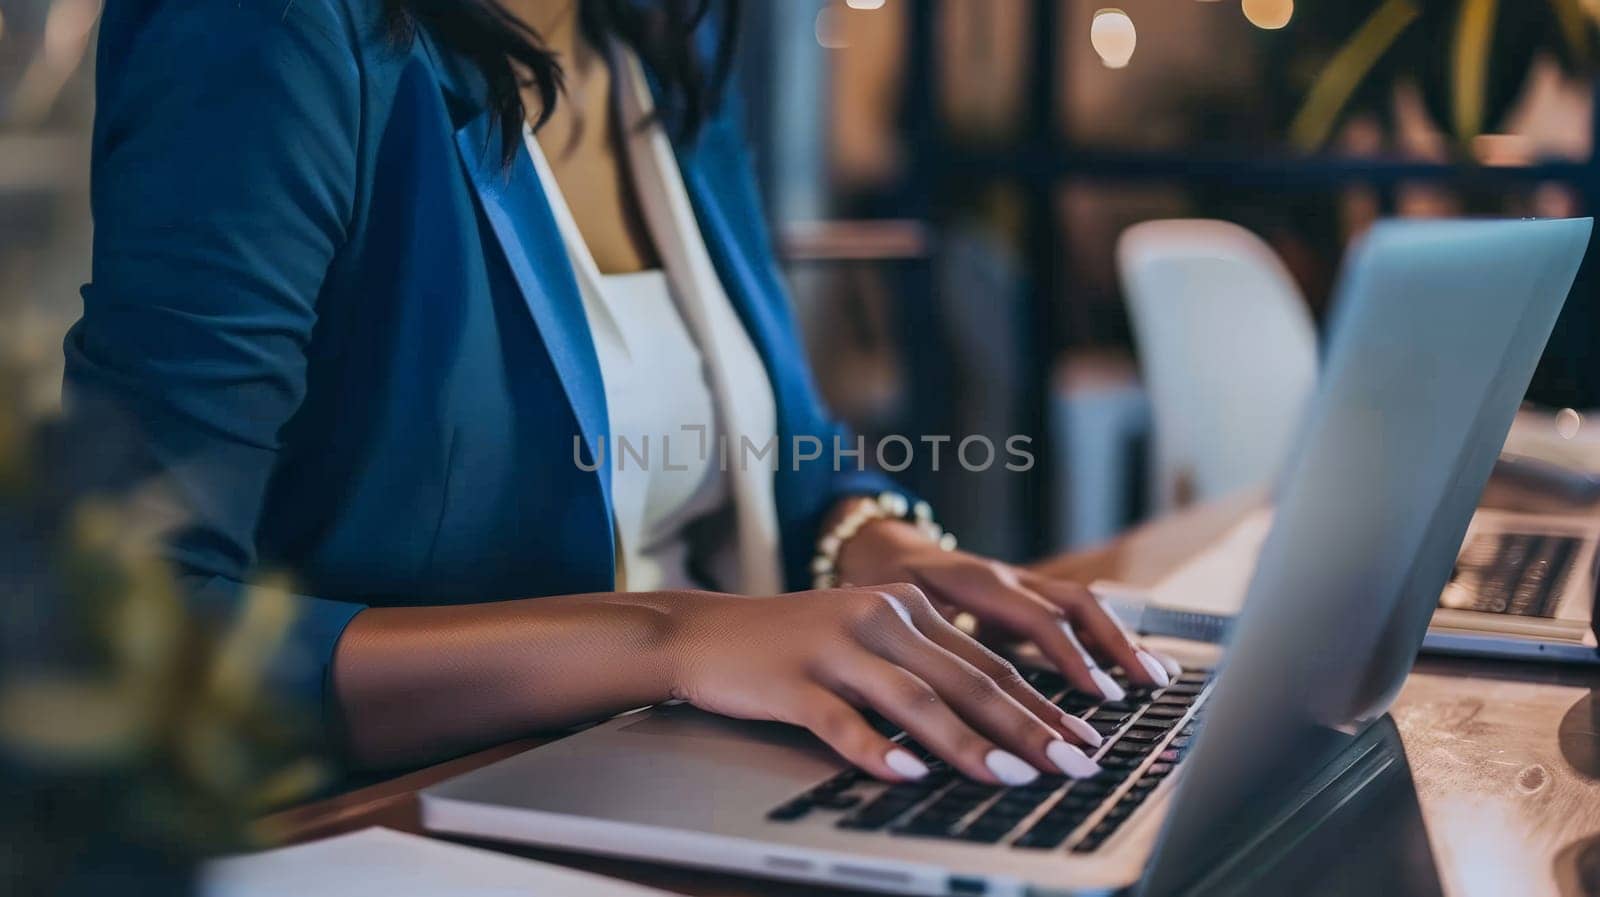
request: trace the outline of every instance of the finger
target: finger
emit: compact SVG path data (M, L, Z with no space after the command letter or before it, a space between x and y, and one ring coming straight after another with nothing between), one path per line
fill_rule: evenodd
M1167 653L1151 648L1139 639L1102 596L1085 587L1093 601L1100 609L1118 628L1126 639L1138 649L1148 654L1156 660L1167 673L1171 681L1175 681L1185 670L1179 661Z
M930 685L951 709L975 729L1023 758L1040 770L1061 772L1074 777L1092 776L1100 770L1082 751L1063 740L1061 734L1005 691L995 679L961 657L941 647L930 639L922 638L919 642L904 645L898 655L889 658Z
M1134 634L1122 619L1100 595L1088 590L1091 598L1105 616L1115 624L1125 639L1137 649L1155 659L1168 674L1169 680L1175 681L1185 670L1179 661L1167 653L1151 648Z
M1031 590L1001 583L991 590L984 611L986 617L1012 634L1032 642L1076 690L1108 700L1121 700L1126 693L1098 664L1080 642L1059 608Z
M1029 581L1039 592L1063 610L1084 645L1102 661L1119 666L1133 680L1158 687L1170 684L1171 678L1163 664L1152 655L1138 647L1135 639L1121 625L1112 612L1096 599L1088 589L1075 583L1037 577Z
M1095 749L1102 744L1104 738L1082 719L1060 709L1028 682L1012 663L939 616L924 618L913 612L913 621L933 643L971 665L996 684L1000 690L1039 720L1073 741Z
M1081 719L1064 713L1030 685L1017 671L1015 667L938 613L936 603L918 587L906 584L880 586L876 589L890 595L907 613L913 626L936 646L974 667L1045 726L1054 728L1076 741L1097 746L1102 737ZM905 645L895 641L877 652L903 664ZM1031 603L1044 607L1042 600L1028 598ZM913 668L914 673L926 676L922 670Z
M865 703L908 732L912 738L970 778L991 784L1014 785L1028 784L1038 777L1038 770L1020 757L1001 748L977 732L946 705L932 686L910 672L882 658L864 652L858 658L835 665L840 687L857 696Z
M1031 637L1046 657L1058 665L1065 663L1074 664L1071 674L1062 668L1062 673L1075 687L1091 696L1098 695L1107 701L1120 701L1126 697L1126 691L1098 662L1092 653L1085 647L1071 623L1054 615L1049 621L1038 624L1039 633Z
M790 712L783 714L785 720L808 729L848 762L874 776L887 781L915 781L928 775L928 767L909 750L884 737L865 720L858 711L839 697L822 688L809 688L797 694Z

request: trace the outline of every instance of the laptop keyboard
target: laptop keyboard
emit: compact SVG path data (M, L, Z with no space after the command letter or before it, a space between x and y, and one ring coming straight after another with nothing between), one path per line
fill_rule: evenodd
M1557 615L1560 599L1583 547L1583 539L1572 536L1515 532L1475 534L1461 551L1453 576L1441 596L1440 607L1508 615L1552 618Z
M1103 772L1087 780L1043 775L1026 786L996 786L967 779L882 718L873 721L881 732L913 751L927 763L931 772L921 780L885 786L860 770L847 770L770 811L769 820L793 821L821 814L833 814L833 824L846 831L883 832L898 836L949 839L1031 850L1069 849L1079 854L1096 851L1178 767L1188 751L1212 675L1208 670L1188 670L1167 688L1138 688L1120 674L1113 676L1129 693L1123 701L1105 702L1068 689L1065 680L1053 672L1038 670L1026 674L1031 684L1064 710L1084 719L1106 739L1095 756Z

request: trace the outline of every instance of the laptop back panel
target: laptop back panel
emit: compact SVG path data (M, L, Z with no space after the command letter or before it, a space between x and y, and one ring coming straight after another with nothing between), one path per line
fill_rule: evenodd
M1353 250L1346 268L1326 371L1276 495L1276 514L1206 718L1147 877L1146 894L1176 894L1254 836L1391 703L1409 670L1495 459L1588 246L1590 220L1556 221L1410 221L1381 223Z

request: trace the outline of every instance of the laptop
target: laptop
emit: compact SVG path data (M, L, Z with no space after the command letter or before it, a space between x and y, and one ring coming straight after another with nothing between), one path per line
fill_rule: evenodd
M1474 516L1421 648L1422 652L1485 658L1600 666L1592 614L1600 571L1600 514L1590 513L1523 513L1482 506ZM1212 544L1148 589L1099 580L1090 587L1124 624L1138 633L1223 643L1241 608L1273 519L1270 506L1249 513ZM1031 659L1037 652L1025 651L1022 659ZM1504 470L1504 454L1496 469Z
M1274 522L1225 655L1206 657L1204 645L1182 658L1194 665L1167 688L1131 691L1124 701L1100 702L1075 692L1048 670L1029 673L1041 691L1103 732L1102 774L1086 781L1044 776L1028 786L1001 788L966 780L929 756L934 772L918 783L883 784L850 770L807 732L778 724L734 721L675 704L633 713L429 788L421 795L422 822L434 832L900 894L981 895L1173 894L1207 890L1222 871L1325 794L1371 775L1373 733L1408 673L1503 440L1588 246L1592 220L1551 221L1395 221L1375 226L1347 259L1325 373L1280 486Z
M1597 567L1600 563L1600 519L1591 514L1527 514L1482 508L1472 520L1451 577L1441 595L1423 648L1440 653L1518 660L1541 660L1596 665L1600 660L1592 617L1597 591Z

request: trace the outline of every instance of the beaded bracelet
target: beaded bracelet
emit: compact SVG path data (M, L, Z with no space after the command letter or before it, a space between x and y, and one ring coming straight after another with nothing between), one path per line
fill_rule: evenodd
M916 529L945 551L955 550L957 543L956 536L944 531L942 527L932 519L932 511L927 502L919 501L913 506L904 495L893 492L882 492L873 501L859 503L852 507L837 524L819 538L811 567L814 589L830 589L848 585L841 582L837 572L837 562L844 545L870 523L884 519L904 520L909 517Z

